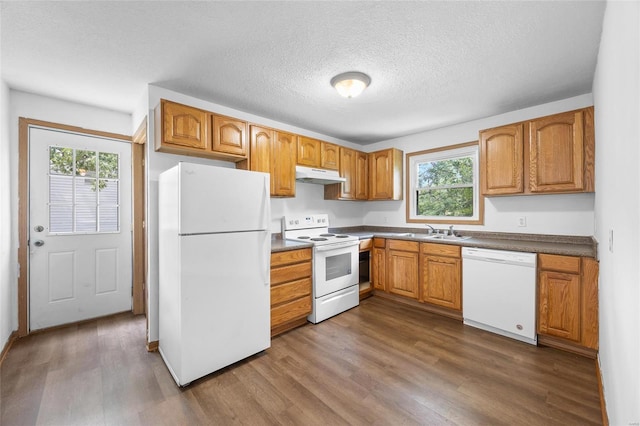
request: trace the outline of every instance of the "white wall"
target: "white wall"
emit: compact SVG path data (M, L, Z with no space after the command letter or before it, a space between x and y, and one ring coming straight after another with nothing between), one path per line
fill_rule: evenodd
M562 195L543 195L496 197L485 197L485 226L455 225L459 229L499 231L504 232L592 236L594 229L594 194L566 194ZM452 126L368 145L366 150L373 151L393 147L403 150L404 154L444 146L478 140L479 130L593 105L592 96L588 94L580 96ZM415 226L406 222L406 206L404 200L391 202L372 202L367 205L364 223L368 225L393 226ZM521 215L526 217L527 227L518 227L518 219ZM405 163L404 172L408 171Z
M153 110L159 103L161 99L166 99L225 115L231 116L259 124L355 148L362 147L344 141L272 120L185 95L149 84L148 91L148 101L145 108L139 106L134 113L134 127L142 120L141 111L147 109L149 119L147 153L147 191L148 195L147 206L148 267L147 276L149 324L149 341L158 341L158 248L157 235L158 177L161 172L175 165L180 161L186 161L216 165L222 167L236 167L231 162L202 159L155 152L154 147L155 131L154 127ZM281 219L282 215L308 212L329 214L332 226L361 225L364 205L360 202L352 202L324 201L323 186L311 184L297 184L295 198L272 198L271 231L275 233L281 232Z
M17 265L18 233L18 180L18 156L19 118L21 117L46 121L114 133L131 135L131 115L90 106L13 90L9 90L9 109L10 113L9 124L10 133L8 143L10 147L9 157L10 193L11 200L15 201L11 206L10 216L11 244L10 248L11 256L10 265ZM17 282L15 276L11 276L11 324L12 330L17 329ZM4 192L5 183L4 174L6 169L4 160L2 166L2 187ZM2 141L0 147L4 153L6 141ZM4 246L5 236L3 232L2 239ZM0 286L0 291L4 290Z
M15 271L15 266L17 259L16 253L12 250L11 231L11 211L12 207L11 196L11 185L13 181L10 165L9 97L9 90L4 81L0 80L0 352L4 347L13 331L17 328L16 315L17 297L13 290L16 282Z
M596 142L596 188L595 209L597 221L595 235L599 242L600 271L599 290L600 316L600 361L604 392L610 423L614 425L640 424L640 290L640 173L638 169L640 159L640 2L611 2L607 4L593 90L595 104ZM609 230L614 232L613 252L608 249Z

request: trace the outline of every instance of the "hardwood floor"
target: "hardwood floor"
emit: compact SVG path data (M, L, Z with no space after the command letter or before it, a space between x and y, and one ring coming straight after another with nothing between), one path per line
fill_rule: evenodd
M182 389L176 386L158 354L145 351L145 318L121 315L31 336L17 341L9 352L1 370L0 421L2 425L52 424L57 425L122 424L126 425L267 424L313 425L366 424L555 425L602 424L594 361L550 348L531 346L466 326L457 321L374 297L361 301L361 306L316 325L308 325L273 339L271 348L261 354L203 378Z

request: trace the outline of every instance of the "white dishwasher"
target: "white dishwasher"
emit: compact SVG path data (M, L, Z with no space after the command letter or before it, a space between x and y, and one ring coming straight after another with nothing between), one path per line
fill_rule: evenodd
M463 316L465 324L499 334L531 344L537 345L536 320L536 254L529 253L471 248L464 247L462 251L463 275Z

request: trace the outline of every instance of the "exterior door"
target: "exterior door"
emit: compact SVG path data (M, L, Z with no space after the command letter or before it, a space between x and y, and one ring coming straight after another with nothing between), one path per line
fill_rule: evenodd
M126 142L50 129L31 127L29 133L29 322L31 331L130 310L132 298L131 197L131 145Z

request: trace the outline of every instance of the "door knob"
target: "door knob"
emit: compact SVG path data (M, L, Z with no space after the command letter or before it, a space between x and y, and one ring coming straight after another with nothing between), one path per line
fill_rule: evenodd
M34 229L37 232L42 232L44 229L45 228L41 225L37 225L39 226L35 226Z
M34 242L34 245L38 247L40 247L44 245L44 241L40 240L38 240Z

